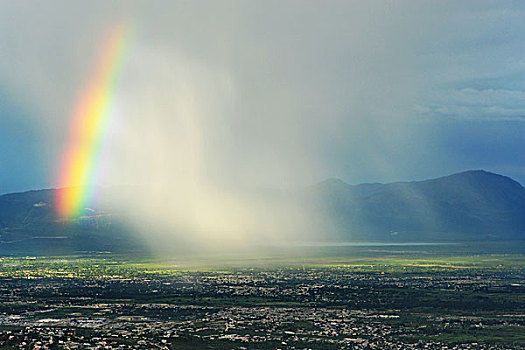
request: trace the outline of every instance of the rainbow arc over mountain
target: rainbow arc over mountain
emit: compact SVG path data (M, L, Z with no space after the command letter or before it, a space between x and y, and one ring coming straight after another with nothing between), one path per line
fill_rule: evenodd
M57 213L63 220L79 216L89 201L93 190L93 182L98 163L100 158L102 141L107 133L108 127L114 107L114 99L119 76L122 68L129 35L129 24L121 23L111 29L100 50L93 74L77 100L71 115L71 126L68 143L62 158L57 181L59 188L56 193L56 207Z

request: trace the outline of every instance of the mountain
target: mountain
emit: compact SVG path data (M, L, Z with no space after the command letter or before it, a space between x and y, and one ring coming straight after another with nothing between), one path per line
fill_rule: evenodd
M87 208L84 214L74 220L62 220L57 217L55 207L56 189L46 189L17 193L13 193L0 196L0 255L11 254L25 254L48 255L70 254L82 252L115 252L119 253L136 252L145 252L147 245L142 238L135 233L127 229L123 223L124 219L115 213Z
M289 208L294 208L292 204L297 202L296 211L302 208L298 203L310 202L324 220L323 232L319 232L318 239L349 240L414 241L515 240L525 238L525 188L511 178L479 170L475 170L424 181L404 182L384 184L377 183L350 185L338 179L330 179L314 186L297 191L267 191L256 196L268 205L286 202ZM8 194L0 196L0 254L15 254L19 252L26 254L68 254L84 251L142 252L149 246L144 237L131 230L125 224L132 214L122 211L115 212L115 205L105 207L101 205L86 209L84 214L73 220L60 220L55 213L55 194L57 189L42 190ZM109 189L105 197L113 197Z
M331 179L317 185L310 189L316 198L320 210L328 216L340 238L384 240L419 241L508 239L525 239L525 188L515 181L507 177L480 170L474 170L425 181L382 184L375 183L352 186L336 179Z

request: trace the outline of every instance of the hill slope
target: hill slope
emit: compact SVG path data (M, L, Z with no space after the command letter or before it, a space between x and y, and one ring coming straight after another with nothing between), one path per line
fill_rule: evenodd
M34 254L38 255L69 254L88 251L134 252L139 251L145 251L147 246L141 237L127 229L122 223L122 218L112 213L101 210L85 209L85 215L73 220L67 221L61 220L57 217L55 209L55 189L47 189L17 193L13 193L0 196L0 254Z
M353 186L336 179L332 179L298 192L286 192L286 196L263 194L268 203L285 200L299 203L309 199L325 218L328 224L322 239L353 240L408 241L512 240L525 238L525 188L515 181L507 177L483 171L469 171L426 181L381 184L364 184ZM84 215L72 221L59 220L55 213L55 189L0 195L0 254L21 252L25 254L36 253L61 254L82 251L106 251L119 252L144 251L148 246L142 237L124 226L127 214L101 207L86 209Z
M313 190L318 198L320 208L333 221L340 236L357 239L406 240L446 240L521 239L525 238L525 188L511 178L479 170L465 172L426 181L383 184L365 184L350 186L339 180L330 180L315 186Z

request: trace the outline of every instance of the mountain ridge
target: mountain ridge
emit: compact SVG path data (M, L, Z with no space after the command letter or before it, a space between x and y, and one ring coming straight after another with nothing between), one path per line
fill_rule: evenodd
M340 179L332 178L298 191L263 192L258 195L269 203L277 203L283 200L299 203L310 201L315 209L326 221L324 239L343 240L396 241L455 241L484 240L525 240L525 188L518 182L509 177L481 170L469 170L462 172L426 180L385 183L366 183L350 185ZM36 249L47 249L52 245L60 247L59 252L86 250L123 251L143 248L147 244L138 232L133 232L124 224L129 213L99 203L80 217L69 221L60 220L55 213L55 189L43 189L0 195L0 251L24 250L29 245ZM107 189L106 197L111 197L111 189ZM48 241L38 241L47 237Z
M337 177L332 177L319 182L311 186L317 186L325 184L336 184L338 183L353 187L360 186L388 185L406 183L413 183L430 182L443 179L454 177L474 174L487 175L492 175L503 178L507 179L523 187L523 185L510 177L481 169L477 169L473 170L467 170L451 174L428 179L418 180L403 181L383 182L366 182L355 184L351 184Z
M454 240L456 235L465 239L474 239L507 238L518 239L523 238L525 223L525 188L516 181L508 177L481 170L471 170L442 177L420 181L350 185L339 182L321 183L317 188L322 198L320 208L335 221L339 234L344 236L345 230L354 232L353 237L361 239L372 236L384 240L394 238L388 236L388 232L395 233L396 239L417 240L438 239ZM417 232L424 231L426 236Z

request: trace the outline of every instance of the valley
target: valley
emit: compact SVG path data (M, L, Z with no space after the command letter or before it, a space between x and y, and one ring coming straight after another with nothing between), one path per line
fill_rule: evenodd
M476 247L476 254L467 253L466 246L453 248L441 246L411 247L401 255L398 246L382 246L379 253L377 247L328 247L314 252L284 251L271 255L246 257L234 255L218 259L162 258L111 256L101 254L57 257L3 257L0 266L0 348L7 349L117 349L369 349L373 348L390 349L524 349L525 305L525 260L522 254L482 253L487 247Z

